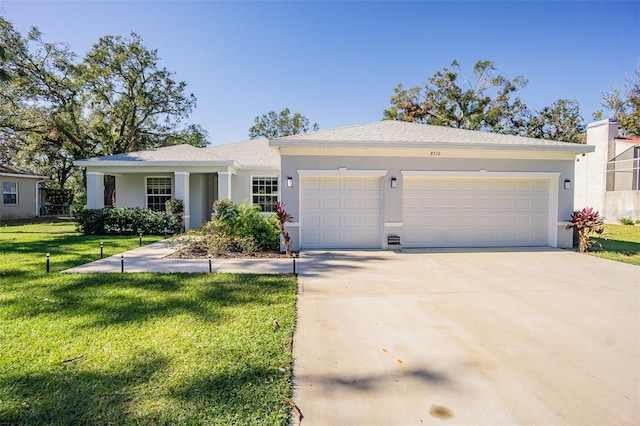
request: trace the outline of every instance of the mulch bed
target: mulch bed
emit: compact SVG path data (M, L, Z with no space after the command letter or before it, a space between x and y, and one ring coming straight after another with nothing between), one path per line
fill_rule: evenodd
M256 252L251 254L247 254L240 252L228 252L221 255L212 255L212 258L225 258L229 259L240 258L287 258L286 254L278 251L263 251L261 252ZM189 259L204 259L208 258L208 254L206 250L196 245L191 245L177 251L169 256L170 258Z

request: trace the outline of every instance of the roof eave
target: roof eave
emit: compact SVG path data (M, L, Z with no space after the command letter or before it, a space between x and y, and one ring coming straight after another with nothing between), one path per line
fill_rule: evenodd
M323 141L294 141L274 140L269 142L270 146L274 148L325 148L329 149L334 148L352 148L385 149L395 148L400 149L414 149L467 150L497 150L520 151L533 151L540 152L544 151L559 152L567 152L579 154L593 152L596 147L580 144L553 145L535 144L510 144L476 143L434 142L396 142L383 145L381 143L361 142Z
M51 180L51 178L47 176L36 175L26 174L8 173L4 172L0 172L0 176L10 177L17 178L27 178L34 179Z
M111 166L116 167L135 166L146 167L169 166L191 166L195 167L208 166L218 166L225 167L229 166L233 167L242 168L240 164L233 160L215 161L159 161L137 160L128 160L124 161L112 160L74 160L74 166L87 167L96 167Z

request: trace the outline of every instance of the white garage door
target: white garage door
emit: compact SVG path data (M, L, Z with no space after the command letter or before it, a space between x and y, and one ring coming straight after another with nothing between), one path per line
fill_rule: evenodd
M300 225L301 239L300 243L302 248L380 248L382 244L381 239L381 178L345 177L304 177L301 182L301 214Z
M461 247L544 246L549 245L549 180L541 179L485 179L421 178L405 178L403 185L403 244L407 247Z

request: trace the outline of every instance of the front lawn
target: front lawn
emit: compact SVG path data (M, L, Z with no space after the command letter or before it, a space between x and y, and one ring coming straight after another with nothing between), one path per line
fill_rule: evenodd
M211 274L61 274L61 270L99 257L99 242L104 240L105 256L138 246L138 237L84 237L75 232L73 223L59 223L0 227L0 418L0 424L255 424L286 425L289 417L288 405L282 399L291 395L291 342L295 318L296 280L289 276ZM51 253L51 274L45 274L45 252ZM145 244L159 237L143 237Z
M591 255L595 256L627 263L640 266L640 226L627 225L605 224L605 238L595 238L603 247L601 249L598 244L593 244Z

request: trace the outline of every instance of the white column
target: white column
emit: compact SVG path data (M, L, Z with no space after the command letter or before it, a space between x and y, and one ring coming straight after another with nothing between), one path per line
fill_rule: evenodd
M104 173L86 171L87 193L87 205L89 209L98 209L104 207Z
M227 171L228 172L218 172L218 199L227 199L231 200L232 195L231 180L232 173Z
M184 226L185 231L190 229L190 213L189 190L189 180L190 172L174 172L175 180L175 199L182 201L184 208L183 216Z

